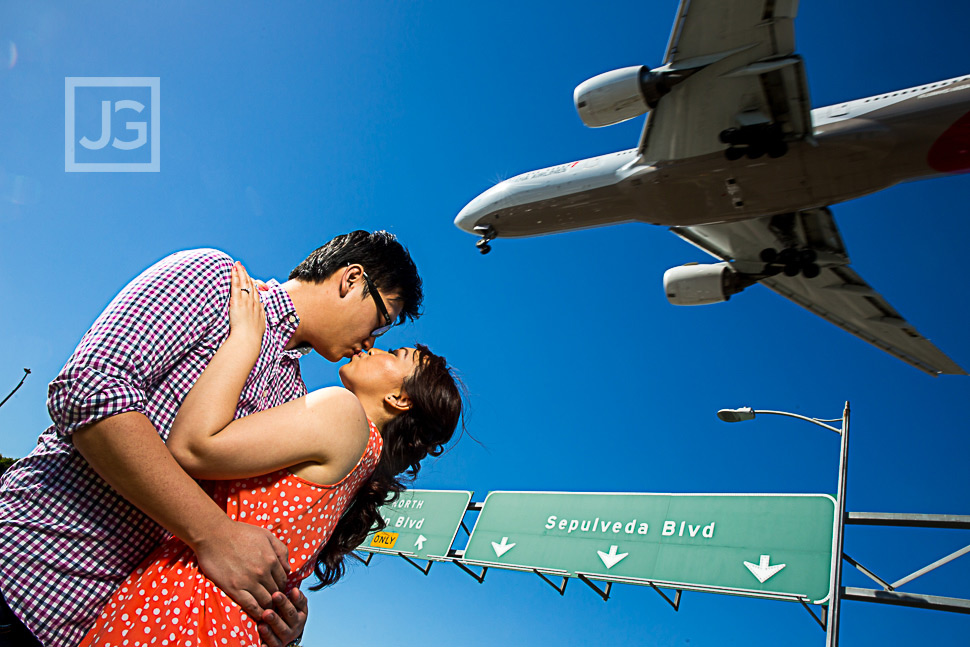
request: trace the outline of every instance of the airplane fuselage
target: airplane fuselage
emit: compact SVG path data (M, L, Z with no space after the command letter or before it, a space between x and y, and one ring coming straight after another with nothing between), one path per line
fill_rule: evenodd
M455 219L456 226L473 234L490 225L495 237L526 237L635 221L667 226L686 226L739 220L826 206L875 192L904 181L970 170L970 75L812 110L813 137L790 143L788 153L778 158L727 160L722 150L678 161L644 160L636 148L528 172L499 183L470 202Z

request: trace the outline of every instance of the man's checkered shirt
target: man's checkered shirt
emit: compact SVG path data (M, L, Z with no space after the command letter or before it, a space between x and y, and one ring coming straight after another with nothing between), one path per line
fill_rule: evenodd
M6 473L0 483L0 588L10 607L47 647L71 647L78 644L115 588L167 533L114 492L74 449L70 434L99 420L125 412L139 412L147 416L166 440L179 405L229 332L228 305L232 259L220 251L210 249L181 252L165 258L138 276L114 299L82 339L76 351L49 387L48 407L53 423L40 437L36 448ZM284 349L299 323L292 301L275 281L269 291L259 292L266 309L267 327L257 365L248 378L235 415L241 417L305 395L298 360L302 352Z

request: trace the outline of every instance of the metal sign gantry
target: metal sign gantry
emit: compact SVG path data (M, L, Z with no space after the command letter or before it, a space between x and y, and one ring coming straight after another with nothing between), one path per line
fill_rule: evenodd
M552 568L542 565L528 565L524 559L472 559L467 549L450 549L460 529L470 537L478 531L485 502L470 502L471 492L412 490L384 511L389 523L384 532L371 535L357 550L368 554L358 558L368 565L375 554L400 556L427 576L434 562L453 563L482 584L489 568L533 572L563 595L569 579L578 579L595 591L605 601L609 600L613 583L651 586L677 611L684 590L796 601L805 607L823 630L829 629L830 598L814 602L809 595L775 590L765 586L761 590L706 585L698 578L688 582L625 576L617 573L602 573ZM898 590L919 577L970 552L968 545L892 583L881 578L845 552L841 558L879 584L878 589L839 586L839 599L970 614L970 599L954 598ZM970 530L970 515L950 515L850 512L844 516L843 525L955 529ZM759 554L757 562L745 560L745 569L763 584L770 583L773 577L788 569L788 562L770 556L781 553L769 553L768 564ZM493 542L495 535L479 535L496 557L506 557L519 542L513 540L514 527L510 525L507 531L493 525L489 532L499 530L503 539ZM627 556L611 542L609 550L596 550L603 567L624 561ZM468 501L460 515L454 515L454 502L444 506L436 505L446 501L439 494L469 496ZM443 535L450 537L447 550L430 550ZM464 518L468 513L480 515L470 530ZM611 519L599 519L600 529L607 520L611 522L607 532L611 532L616 522ZM562 530L558 516L554 528L568 532L571 519ZM684 524L685 536L700 524ZM821 605L826 612L817 615L810 605ZM617 534L626 534L628 520L623 522ZM680 536L680 525L676 523L670 536ZM449 519L454 520L454 527L436 532L432 529L449 527ZM597 496L587 494L555 493L564 496ZM827 561L820 574L828 576ZM780 501L797 495L778 495ZM547 493L491 493L496 494L551 494ZM694 534L703 536L704 525ZM673 600L664 590L673 591ZM558 585L551 578L562 578ZM767 495L729 495L735 497ZM416 560L427 561L422 567ZM598 496L623 496L612 494L603 494ZM602 590L596 582L606 584ZM582 529L582 520L575 529Z
M607 601L614 583L651 586L677 611L684 590L796 601L802 604L826 633L826 646L837 646L840 604L843 599L970 614L970 599L902 592L898 588L970 552L969 544L890 584L843 551L845 525L959 529L970 530L969 515L845 512L849 417L849 405L846 401L840 429L825 423L839 420L821 420L783 412L747 409L723 410L717 415L727 423L751 419L760 413L798 418L839 433L841 447L836 499L826 495L733 494L729 495L492 492L484 502L471 502L471 491L410 490L381 511L388 527L369 536L358 550L368 554L360 560L369 565L374 554L399 555L427 576L434 562L452 562L482 584L489 568L533 572L563 595L569 578L579 579ZM858 569L882 588L874 589L841 586L843 560ZM466 549L453 549L459 528L469 536ZM467 513L479 513L471 531L463 518ZM811 605L821 605L826 612L816 615ZM663 590L673 590L673 600ZM558 586L551 578L562 578Z

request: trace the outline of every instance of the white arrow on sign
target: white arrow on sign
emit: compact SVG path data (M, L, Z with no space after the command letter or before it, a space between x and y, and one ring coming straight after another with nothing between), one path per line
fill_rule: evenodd
M787 566L783 564L770 565L770 555L761 555L759 564L754 564L750 562L744 561L744 564L759 581L763 583L776 574L781 570Z
M597 553L603 562L607 569L610 569L620 561L626 557L628 553L617 554L617 546L611 545L609 554L598 550Z
M498 558L503 555L516 545L515 543L508 544L508 537L503 537L501 544L495 542L491 542L491 544Z
M423 549L423 545L425 541L428 541L426 537L422 535L419 535L414 545L416 546L419 551Z

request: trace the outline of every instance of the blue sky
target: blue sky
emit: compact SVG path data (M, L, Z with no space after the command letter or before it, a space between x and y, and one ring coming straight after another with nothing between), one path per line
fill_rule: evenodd
M677 2L511 2L208 3L5 3L0 10L0 273L4 278L0 355L0 394L6 395L28 366L34 374L0 413L0 454L22 456L47 424L46 387L97 314L128 279L173 250L212 245L241 259L255 276L283 278L304 255L333 235L355 228L388 228L410 247L426 282L426 314L418 323L387 335L390 346L425 341L460 369L472 397L467 437L422 472L419 487L473 490L478 502L492 489L606 492L834 492L839 439L809 424L770 418L728 427L713 415L719 408L749 405L832 419L849 399L853 413L847 504L848 510L966 514L970 503L967 420L968 378L930 378L759 287L707 308L674 308L662 295L662 271L706 256L657 227L629 225L534 239L498 240L487 258L476 253L473 239L450 224L462 206L493 183L517 173L635 146L642 120L596 131L583 127L572 106L572 89L591 75L632 64L660 65ZM335 588L312 595L307 644L486 645L580 644L709 645L821 645L824 635L799 605L686 592L676 614L650 589L618 585L607 603L574 581L562 598L535 576L492 571L481 586L451 565L436 565L426 578L401 560L384 557L356 569ZM970 366L966 298L967 176L910 183L832 208L856 268L908 320L965 368ZM965 35L970 9L948 1L843 3L803 2L796 25L797 49L805 58L813 106L825 105L970 73ZM71 76L156 76L161 78L161 173L64 173L64 78ZM952 644L970 633L968 616L848 602L842 610L844 644ZM845 552L893 581L967 544L966 532L848 528ZM913 582L902 590L967 598L970 567L966 557ZM302 362L310 388L336 382L336 367L313 355ZM870 582L852 569L843 584L868 587Z

